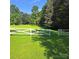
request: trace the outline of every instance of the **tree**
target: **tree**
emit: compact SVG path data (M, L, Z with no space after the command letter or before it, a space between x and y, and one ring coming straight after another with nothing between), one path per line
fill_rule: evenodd
M53 12L51 4L52 5L50 2L51 5L48 4L48 1L42 9L42 16L40 21L41 22L39 23L45 27L51 27L52 21L51 19ZM50 8L50 6L51 6L51 7Z
M15 24L15 25L19 24L20 21L19 18L20 15L17 13L15 13L10 16L10 21L11 25Z
M20 11L15 5L11 5L10 8L10 13L11 11L10 18L10 23L11 25L16 24L16 25L20 23L19 17L22 15L20 15Z
M38 7L37 6L33 6L32 11L32 15L31 16L33 25L34 24L36 24L38 15Z
M22 24L26 24L31 23L30 16L29 14L21 12L18 7L15 6L17 5L11 5L10 8L10 14L11 12L10 17L10 24L13 25L13 24L17 25Z
M46 5L43 7L42 12L42 16L40 22L40 23L43 27L53 29L53 30L56 29L69 29L69 7L68 0L48 0ZM70 59L68 57L70 56L68 55L69 53L68 49L69 50L68 46L69 48L69 40L68 33L64 34L66 33L62 32L63 34L62 35L58 35L58 33L54 32L56 33L52 32L54 33L51 33L50 37L48 39L48 36L43 35L45 36L41 36L37 39L40 41L41 41L41 45L45 46L47 50L44 51L46 52L45 55L47 55L48 59L51 59L49 58L53 56L54 59ZM51 22L53 23L48 23ZM47 36L47 40L46 38ZM40 38L42 39L39 39Z
M46 4L43 8L42 11L42 15L40 23L45 27L53 29L69 29L69 0L48 0Z
M31 22L30 17L31 16L26 13L23 13L21 18L22 20L21 19L23 25L24 24L30 24Z
M58 23L59 26L57 28L65 29L69 29L69 0L58 0L60 1L55 1L53 5L54 5L54 12L52 16L52 20L56 23L56 26Z

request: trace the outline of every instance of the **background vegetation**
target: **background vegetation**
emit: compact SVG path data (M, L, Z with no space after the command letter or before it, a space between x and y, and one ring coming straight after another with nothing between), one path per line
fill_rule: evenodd
M54 0L56 1L52 0L48 0L44 7L43 7L41 11L37 10L39 9L38 6L33 6L32 10L32 14L29 15L29 14L21 12L18 8L19 7L17 7L14 5L9 6L11 7L11 15L10 22L11 20L10 24L12 25L13 24L17 25L22 24L34 24L42 26L46 28L55 29L68 29L69 27L69 1L67 0L58 0L60 1Z

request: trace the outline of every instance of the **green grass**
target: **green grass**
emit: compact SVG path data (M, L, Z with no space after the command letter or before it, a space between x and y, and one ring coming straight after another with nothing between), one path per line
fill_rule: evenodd
M58 31L55 31L53 29L50 36L45 35L43 36L39 36L33 35L35 36L31 35L27 35L22 33L17 34L19 33L15 34L11 34L10 39L10 59L46 59L48 58L44 55L46 51L45 52L46 48L49 49L49 52L47 53L51 52L50 48L54 49L55 48L51 48L56 45L57 46L63 50L67 49L68 47L68 40L69 36L68 38L68 33L63 32L62 34L64 35L61 35L61 32L58 36ZM9 30L18 29L25 29L29 28L36 29L41 29L41 27L34 25L18 25L14 26L16 25L11 25L11 29ZM40 46L40 41L42 43ZM60 50L58 53L59 55ZM51 58L49 59L54 59L52 58Z
M40 46L39 42L33 42L31 36L27 36L23 35L23 36L16 35L12 35L11 38L10 43L11 43L10 47L11 46L10 48L11 52L11 57L9 58L14 59L46 59L44 55L44 48Z
M10 29L25 29L29 28L36 29L41 29L41 27L34 25L12 25L11 24Z
M44 55L44 49L46 48L41 47L39 43L39 41L35 42L33 42L32 37L33 36L24 35L20 35L16 34L18 35L11 35L10 38L10 56L11 54L10 59L46 59L46 57ZM17 29L22 28L23 29L28 28L39 29L40 27L33 25L18 25L16 26L15 27ZM14 26L15 25L11 25L11 29L14 29Z

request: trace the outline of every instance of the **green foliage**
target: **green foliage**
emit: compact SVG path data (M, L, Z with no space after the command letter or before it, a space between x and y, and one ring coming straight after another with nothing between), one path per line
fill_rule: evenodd
M55 19L54 21L60 25L61 25L61 28L66 29L70 28L69 27L69 0L59 0L59 2L55 3L54 4L54 15L53 15ZM53 20L53 17L52 18Z
M11 5L10 8L11 9L10 12L11 12L10 17L10 24L13 25L13 24L17 25L22 24L26 24L31 23L30 17L31 16L26 13L21 12L15 5Z
M64 29L68 29L69 27L69 3L68 5L69 1L70 0L60 0L56 1L58 0L52 1L54 0L48 0L45 6L43 7L42 12L42 16L40 21L40 25L44 25L42 26L53 29L61 29L59 28Z
M37 6L33 6L32 11L35 15L36 14L38 13L38 7Z
M11 13L10 19L11 25L14 24L19 24L18 20L17 19L21 16L17 13L13 13L12 15Z
M20 23L20 19L19 21L20 16L20 12L18 8L14 5L11 5L10 8L11 8L10 13L11 11L10 18L10 23L11 25L15 24L16 25Z
M30 14L29 16L26 12L24 15L23 13L21 18L22 20L22 24L29 24L31 22L30 18Z
M39 13L38 8L37 6L33 6L32 11L32 15L31 16L33 25L34 24L36 24L38 16L38 11Z
M44 7L43 7L41 11L38 11L38 6L33 6L32 10L32 14L30 15L29 15L26 13L20 12L20 10L14 5L9 6L11 7L11 12L10 10L11 13L10 22L11 26L13 24L17 25L20 24L33 24L40 25L46 28L55 29L61 29L59 28L64 29L68 29L69 27L69 0L57 0L59 1L55 0L56 1L52 0L47 0L47 2Z

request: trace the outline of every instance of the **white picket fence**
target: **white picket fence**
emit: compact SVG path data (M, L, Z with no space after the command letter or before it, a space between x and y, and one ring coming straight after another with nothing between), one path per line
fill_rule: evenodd
M47 29L33 29L29 28L27 29L14 29L10 31L10 34L21 34L34 35L51 35L51 31L53 30Z

